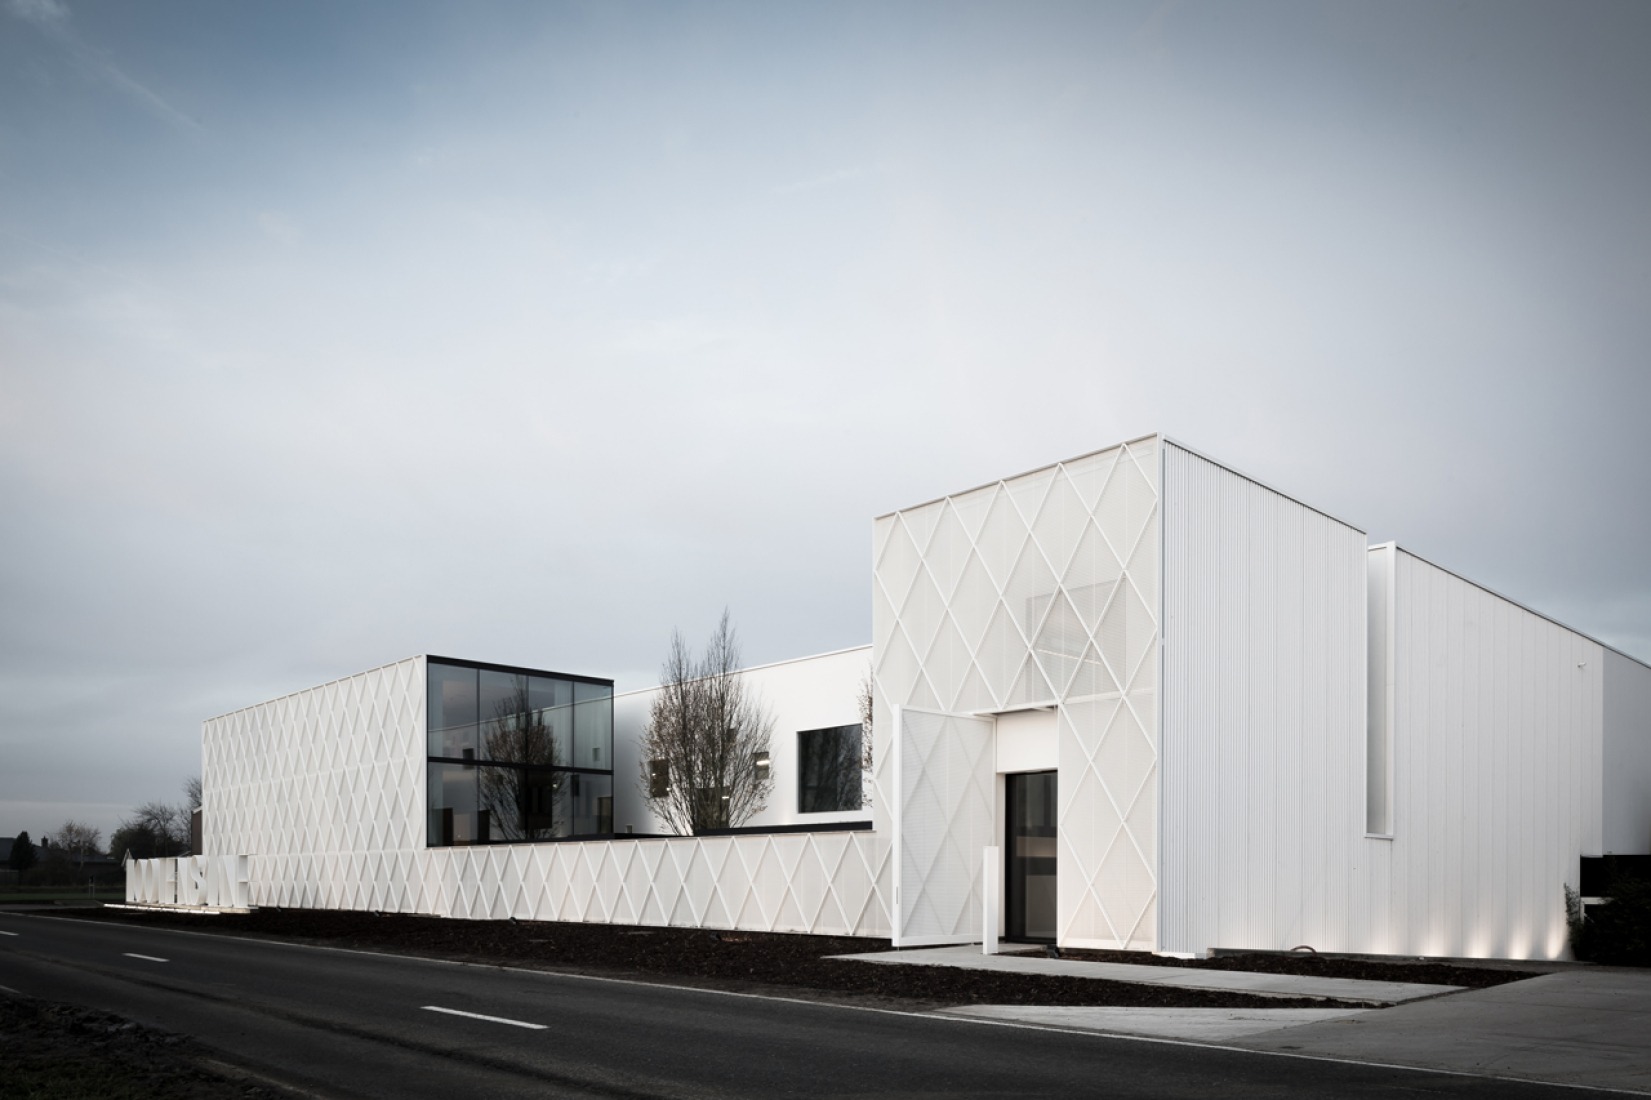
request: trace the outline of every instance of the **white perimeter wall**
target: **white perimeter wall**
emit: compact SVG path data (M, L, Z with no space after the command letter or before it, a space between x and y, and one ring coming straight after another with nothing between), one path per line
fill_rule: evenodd
M888 907L878 880L888 876L888 842L869 832L848 832L425 848L425 660L420 656L209 720L203 727L203 841L208 858L247 856L246 903L256 906L369 910L470 918L558 920L888 936ZM864 650L838 656L842 677L864 674ZM851 693L845 705L849 717L821 724L857 722L857 706ZM807 714L806 692L798 692L795 713ZM820 690L834 695L829 676Z
M872 790L868 776L865 785L866 806L854 811L803 814L798 811L798 775L797 736L800 731L860 724L859 703L861 685L871 671L872 649L870 645L743 670L740 675L749 690L757 695L775 719L770 745L774 786L766 808L744 824L751 827L837 823L871 819ZM640 746L657 687L617 694L614 703L615 743L615 830L622 833L629 824L640 834L669 831L649 810L641 793L642 760Z
M1651 668L1609 649L1604 654L1603 815L1602 852L1589 854L1651 854Z
M1164 538L1162 948L1166 952L1201 952L1210 947L1288 948L1307 943L1321 950L1352 950L1353 855L1363 831L1366 537L1363 533L1173 444L1166 444L1164 460Z
M1358 899L1350 929L1357 950L1387 953L1555 959L1567 951L1562 888L1577 882L1579 856L1601 851L1602 693L1607 651L1596 643L1400 549L1392 552L1392 593L1392 840L1363 839L1358 846Z

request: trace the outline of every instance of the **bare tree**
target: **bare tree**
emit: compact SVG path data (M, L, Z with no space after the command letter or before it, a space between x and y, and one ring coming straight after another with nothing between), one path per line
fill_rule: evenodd
M483 754L486 761L508 762L511 766L480 766L479 801L506 840L535 840L556 835L556 822L560 806L559 797L567 773L550 770L560 764L560 751L551 725L546 722L543 712L530 710L526 679L520 679L511 696L498 702L484 737Z
M51 845L54 850L62 852L77 863L101 854L101 831L71 819L64 822L51 835Z
M185 803L182 809L186 812L203 807L203 789L202 780L199 775L194 775L187 778L184 783Z
M121 822L110 838L110 854L119 861L129 852L135 860L189 854L190 820L188 810L153 800L139 807Z
M773 718L739 675L740 654L735 632L726 609L702 656L695 656L679 632L674 630L643 740L640 787L649 809L679 835L739 825L764 809L773 783L767 761Z

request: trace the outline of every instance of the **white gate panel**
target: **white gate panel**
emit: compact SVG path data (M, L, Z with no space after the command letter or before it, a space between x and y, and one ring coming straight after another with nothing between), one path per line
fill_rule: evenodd
M895 707L894 724L895 753L894 860L895 883L893 943L896 947L975 942L982 931L981 851L995 836L994 720Z

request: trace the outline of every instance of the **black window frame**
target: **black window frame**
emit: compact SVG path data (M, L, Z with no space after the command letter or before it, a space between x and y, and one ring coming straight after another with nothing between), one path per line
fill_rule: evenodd
M857 723L797 731L795 743L797 752L797 806L799 814L860 812L864 807L862 763L864 727ZM810 750L805 743L809 738L823 740L830 736L836 736L840 742L833 753ZM834 762L842 769L833 778L814 773L814 766Z
M605 678L426 654L425 676L426 848L525 843L612 835L613 759L613 680ZM499 673L523 678L522 690L532 693L534 679L565 682L567 688L568 726L565 734L569 754L576 750L575 726L581 716L578 707L605 707L606 743L600 748L610 767L579 766L557 760L553 746L551 762L494 758L482 747L481 732L490 720L480 714L481 690L476 690L475 748L464 747L457 757L432 752L431 668L472 670L480 684L481 673ZM596 830L574 831L579 816L569 791L567 831L538 836L528 825L540 812L525 803L516 809L518 820L507 826L485 803L480 786L483 771L501 778L505 789L515 788L524 799L542 798L545 775L560 776L560 789L581 786L570 777L586 775L605 779L606 795L597 795ZM435 806L428 800L438 774L451 778L455 767L471 774L477 790L471 801L473 809L460 809L475 816L468 829L455 828L453 807ZM579 686L598 689L594 699ZM460 841L452 838L464 834L471 839ZM511 836L513 830L534 835ZM556 829L553 816L547 830Z

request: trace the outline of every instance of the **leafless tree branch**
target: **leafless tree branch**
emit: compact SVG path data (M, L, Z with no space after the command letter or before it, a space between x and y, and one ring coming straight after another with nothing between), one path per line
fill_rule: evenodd
M702 656L696 657L678 630L674 631L644 736L639 784L649 808L677 834L690 834L740 825L764 809L773 783L766 763L773 723L771 715L739 675L740 653L736 635L726 609Z

